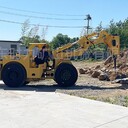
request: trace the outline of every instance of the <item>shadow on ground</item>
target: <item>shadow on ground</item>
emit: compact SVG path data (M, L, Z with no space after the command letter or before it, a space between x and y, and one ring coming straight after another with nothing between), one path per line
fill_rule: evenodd
M63 87L56 84L52 85L44 85L40 84L38 85L30 84L22 87L16 88L12 88L5 86L7 85L1 84L0 85L0 90L11 90L26 91L30 91L45 92L56 92L56 90L108 90L121 89L125 90L128 89L128 85L123 85L116 87L106 87L100 86L84 85L77 85L69 87Z

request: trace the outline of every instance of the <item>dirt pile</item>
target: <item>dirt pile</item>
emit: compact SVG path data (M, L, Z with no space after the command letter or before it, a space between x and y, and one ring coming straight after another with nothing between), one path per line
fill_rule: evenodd
M101 65L93 66L95 67L90 67L80 68L79 71L80 74L87 74L93 77L94 78L98 78L99 80L106 81L104 80L109 81L113 81L118 79L122 79L128 77L128 62L127 64L128 51L125 51L121 53L120 54L117 58L117 67L115 71L114 66L113 58L112 56L108 57Z

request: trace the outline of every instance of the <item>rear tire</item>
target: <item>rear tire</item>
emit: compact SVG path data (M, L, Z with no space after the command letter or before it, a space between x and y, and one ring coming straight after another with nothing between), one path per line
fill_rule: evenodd
M3 67L1 75L2 77L3 82L9 87L18 87L22 86L25 82L26 78L26 71L24 67L20 64L16 62L10 62L12 63L8 63Z
M71 86L75 85L76 80L77 82L78 74L76 68L72 65L67 63L64 63L60 64L57 68L55 72L54 80L59 84L57 85L66 86Z

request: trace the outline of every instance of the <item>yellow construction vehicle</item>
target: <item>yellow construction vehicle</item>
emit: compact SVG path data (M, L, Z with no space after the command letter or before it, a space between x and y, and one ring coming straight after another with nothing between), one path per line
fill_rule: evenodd
M47 60L47 63L45 62L37 67L32 54L33 50L33 48L37 46L40 50L44 45L48 48L49 48L48 44L42 43L31 43L29 46L27 55L22 55L18 54L14 55L9 55L3 56L3 57L0 61L1 73L0 71L1 79L6 85L10 87L18 87L28 83L32 81L36 81L48 79L54 79L57 84L58 82L58 85L65 86L70 86L74 85L77 80L78 76L77 70L76 69L72 64L70 60L70 57L77 56L81 56L90 46L94 44L105 43L111 51L113 55L118 55L120 50L120 41L119 36L115 35L111 35L109 34L105 31L101 31L100 33L93 33L89 35L81 37L79 40L73 43L70 43L61 47L57 48L56 50L52 51L53 57L55 59L49 60L51 61ZM79 44L79 48L74 50L66 51L70 48L76 44ZM51 63L52 62L52 66L49 66ZM51 51L48 52L51 53Z

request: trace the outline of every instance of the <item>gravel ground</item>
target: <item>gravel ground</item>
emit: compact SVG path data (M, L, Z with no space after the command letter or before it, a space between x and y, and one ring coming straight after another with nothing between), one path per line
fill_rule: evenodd
M108 102L113 104L117 104L123 106L128 107L128 85L115 84L111 84L111 82L109 81L100 81L96 78L93 78L88 75L84 75L79 74L79 78L78 79L75 87L70 87L64 88L57 86L55 82L52 80L48 80L40 82L32 83L28 86L31 86L37 89L41 91L52 91L59 92L71 95L80 96L78 97L88 98L93 100L97 100L105 102ZM80 61L82 62L73 62L73 65L78 69L82 67L92 67L103 63L101 62L86 62ZM39 86L34 86L36 85L41 85Z

